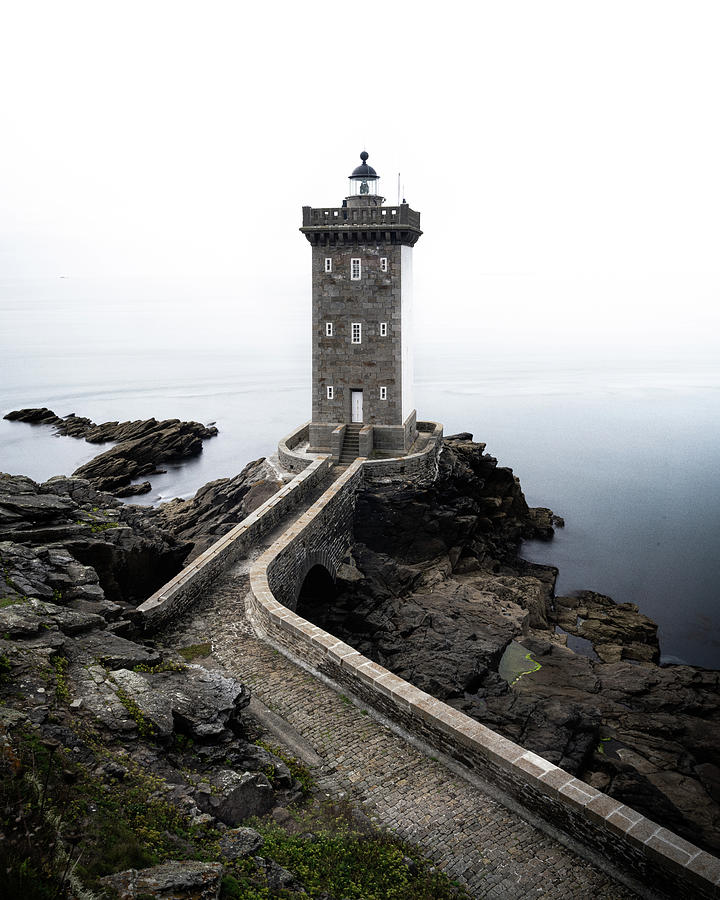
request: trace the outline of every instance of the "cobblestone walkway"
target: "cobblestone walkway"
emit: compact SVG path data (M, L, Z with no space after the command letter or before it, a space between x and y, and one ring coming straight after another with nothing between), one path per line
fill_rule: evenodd
M178 647L211 641L213 659L229 674L246 683L259 700L289 723L313 748L324 763L314 774L320 786L328 793L344 792L379 824L420 847L426 856L467 887L474 897L501 900L524 900L531 897L612 900L632 898L637 895L529 824L439 763L425 756L388 729L255 636L245 616L245 597L249 588L249 560L240 563L213 587L207 598L161 637L164 645Z

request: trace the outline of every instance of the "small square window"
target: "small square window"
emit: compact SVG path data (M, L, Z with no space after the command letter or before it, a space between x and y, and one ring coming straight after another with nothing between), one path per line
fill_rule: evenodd
M361 323L352 323L351 328L351 342L354 344L360 344L361 342L362 327Z
M351 280L361 280L361 258L351 258Z
M381 386L380 389L380 400L384 400L383 401L387 400L387 387L385 386Z
M325 258L324 265L324 269L326 273L331 273L332 271L332 258Z
M326 389L327 395L327 399L332 400L334 397L334 387L332 386L327 386Z
M326 322L325 327L325 333L327 337L332 337L333 335L333 323L331 322Z
M381 322L380 325L380 336L382 337L386 337L388 332L388 323L386 322Z
M388 258L384 257L380 259L380 268L382 272L387 272L388 270Z

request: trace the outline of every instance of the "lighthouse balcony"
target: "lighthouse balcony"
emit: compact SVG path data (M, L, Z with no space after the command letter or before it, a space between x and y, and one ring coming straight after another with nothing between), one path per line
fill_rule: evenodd
M422 233L420 229L420 213L413 210L406 203L398 206L370 206L321 208L303 207L303 224L300 229L312 245L331 245L370 242L382 242L412 246L416 243Z
M321 208L303 207L303 232L306 228L319 227L324 228L329 227L364 226L370 225L387 226L401 226L420 230L420 213L411 209L408 204L402 204L398 206L380 206Z

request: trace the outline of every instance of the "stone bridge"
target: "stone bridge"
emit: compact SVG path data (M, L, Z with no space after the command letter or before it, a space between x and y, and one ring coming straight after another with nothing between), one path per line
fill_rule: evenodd
M294 612L307 573L319 564L333 577L352 543L352 525L356 493L366 482L424 480L434 477L442 441L442 426L425 427L428 438L420 452L403 459L357 460L346 469L334 467L330 458L302 452L307 425L280 443L281 464L299 474L138 608L148 629L170 629L173 621L191 621L195 603L208 611L232 600L234 611L216 613L214 633L208 635L239 677L253 676L253 691L274 678L278 663L270 662L260 645L275 648L291 662L274 693L288 691L287 716L292 717L297 705L291 663L318 679L318 691L328 685L370 713L380 725L368 721L343 733L336 705L312 697L302 712L305 731L318 742L329 740L337 725L340 742L355 745L367 772L377 769L372 740L381 754L384 737L362 737L372 728L389 728L420 752L407 776L399 781L390 770L367 781L360 773L350 782L364 804L371 794L387 805L384 823L415 842L479 896L511 898L542 894L549 897L681 897L720 898L720 861L642 815L403 680ZM488 850L488 796L505 806L503 822L515 824ZM444 831L448 809L475 796L465 818ZM426 775L430 760L440 760L444 774ZM263 670L249 673L245 667L254 652ZM548 856L546 832L559 842ZM522 848L516 848L514 835L525 835ZM544 854L540 870L534 863L537 853ZM489 869L496 854L498 861L493 876ZM322 720L313 731L312 716Z

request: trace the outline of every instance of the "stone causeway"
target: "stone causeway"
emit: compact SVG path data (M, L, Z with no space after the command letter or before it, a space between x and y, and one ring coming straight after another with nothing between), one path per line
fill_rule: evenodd
M429 425L430 439L402 471L402 459L356 460L346 468L333 466L331 457L304 452L307 424L280 443L280 464L297 473L291 481L139 607L149 630L160 630L163 643L178 646L211 641L213 662L246 684L260 701L284 719L317 754L316 778L331 793L344 793L380 824L419 846L438 866L465 885L474 897L513 898L540 896L551 898L720 898L720 860L401 679L295 613L298 592L309 569L320 562L333 576L351 544L355 495L365 481L403 481L432 479L441 447L442 427Z

